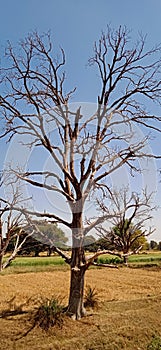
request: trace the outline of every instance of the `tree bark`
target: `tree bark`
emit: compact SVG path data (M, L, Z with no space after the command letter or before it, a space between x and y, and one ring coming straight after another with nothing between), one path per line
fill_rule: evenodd
M83 266L81 269L75 270L71 268L71 276L70 289L69 302L67 312L67 314L75 320L78 320L86 314L83 302L84 288L84 281L85 269Z
M3 262L3 256L4 255L0 254L0 273L2 271L3 267L2 260Z
M81 318L81 317L85 315L85 311L83 303L84 287L84 277L86 269L86 263L83 242L82 217L82 211L73 213L72 232L72 245L71 268L71 275L70 286L69 301L67 310L67 314L75 320L77 320Z
M123 262L125 266L128 266L128 256L126 255L124 256L123 257Z

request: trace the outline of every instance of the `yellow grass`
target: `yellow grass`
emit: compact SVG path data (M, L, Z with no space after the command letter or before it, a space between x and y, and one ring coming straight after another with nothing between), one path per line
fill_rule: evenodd
M153 270L120 268L119 270L102 268L103 269L90 269L86 274L86 283L96 288L99 298L99 305L97 310L88 310L87 316L79 321L73 321L70 319L66 319L62 329L54 328L47 333L37 328L30 332L26 337L16 340L18 333L24 332L28 329L29 325L24 315L15 316L9 319L0 319L0 332L1 336L0 345L0 349L33 350L70 350L74 349L83 350L118 350L122 349L131 350L146 350L147 345L150 341L153 334L161 335L161 270ZM0 275L0 311L6 309L6 301L16 295L17 304L25 301L30 297L43 296L50 297L54 295L62 295L66 304L68 297L70 277L68 270L55 270L52 272L46 272L4 275Z

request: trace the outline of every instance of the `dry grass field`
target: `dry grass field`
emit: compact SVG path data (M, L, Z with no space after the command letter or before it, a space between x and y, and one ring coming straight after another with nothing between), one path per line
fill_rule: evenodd
M74 321L70 319L66 318L62 328L52 328L50 331L46 332L36 327L27 335L17 340L19 333L23 334L28 329L29 325L25 315L12 316L5 319L0 317L0 349L15 350L79 350L118 350L122 349L131 350L146 350L154 334L161 336L161 269L136 269L130 268L110 269L102 268L100 269L90 269L86 274L86 286L96 287L99 301L97 309L89 309L86 317L79 321ZM6 302L16 296L15 303L18 305L24 302L30 297L61 295L64 299L65 304L67 302L69 287L69 270L62 266L61 269L50 272L45 272L13 274L8 274L0 275L0 311L4 310L7 306ZM31 303L26 309L32 307Z

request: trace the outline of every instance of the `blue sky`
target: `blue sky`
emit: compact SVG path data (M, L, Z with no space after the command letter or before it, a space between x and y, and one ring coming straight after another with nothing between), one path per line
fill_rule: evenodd
M68 86L70 89L77 85L77 91L74 97L75 101L90 102L96 102L99 89L99 82L96 71L91 68L87 67L87 62L92 53L93 42L98 39L102 30L106 30L106 25L110 23L112 27L116 27L122 24L133 30L132 36L135 38L139 30L147 35L147 47L151 47L156 43L161 42L161 24L160 20L161 4L161 0L137 0L133 1L127 0L115 0L111 1L107 0L45 0L29 0L25 1L19 0L1 0L0 23L0 50L4 48L7 40L10 40L14 45L29 32L36 29L40 32L51 30L57 50L61 45L66 52L67 66L66 66ZM159 233L160 219L157 214L155 221L158 227L157 234L157 239L160 240ZM4 148L2 148L3 154L1 152L1 165L5 154ZM155 147L160 147L159 138L155 143ZM158 199L160 196L159 184L158 186Z
M95 85L96 74L93 70L86 67L87 61L91 54L94 41L98 39L102 30L105 30L107 23L111 23L112 26L116 27L121 24L125 24L134 31L134 37L138 30L148 34L148 42L149 46L161 40L161 27L160 22L161 4L160 0L141 0L129 1L125 0L121 1L117 0L112 1L104 0L61 0L57 1L53 0L29 0L25 1L17 0L2 0L1 5L0 24L1 44L5 45L7 39L15 43L29 32L35 29L41 32L51 29L56 45L61 45L65 50L67 58L67 71L71 86L78 86L78 92L75 97L78 101L96 102L96 94L99 87Z

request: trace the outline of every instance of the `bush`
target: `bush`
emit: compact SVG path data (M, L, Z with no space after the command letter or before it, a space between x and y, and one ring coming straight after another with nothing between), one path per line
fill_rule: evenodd
M98 258L98 262L104 264L118 264L122 263L122 259L116 256L117 257L102 257Z
M39 303L40 305L37 307L35 312L31 315L32 327L33 329L36 325L46 331L51 327L56 326L61 327L63 323L63 314L64 306L62 305L62 301L58 298L53 297L52 299L41 299Z
M84 304L85 307L91 307L93 308L97 306L98 304L98 296L96 291L94 287L93 289L92 287L88 285L87 288L85 295L85 299Z
M161 350L161 338L158 336L154 335L152 340L147 347L147 350Z

